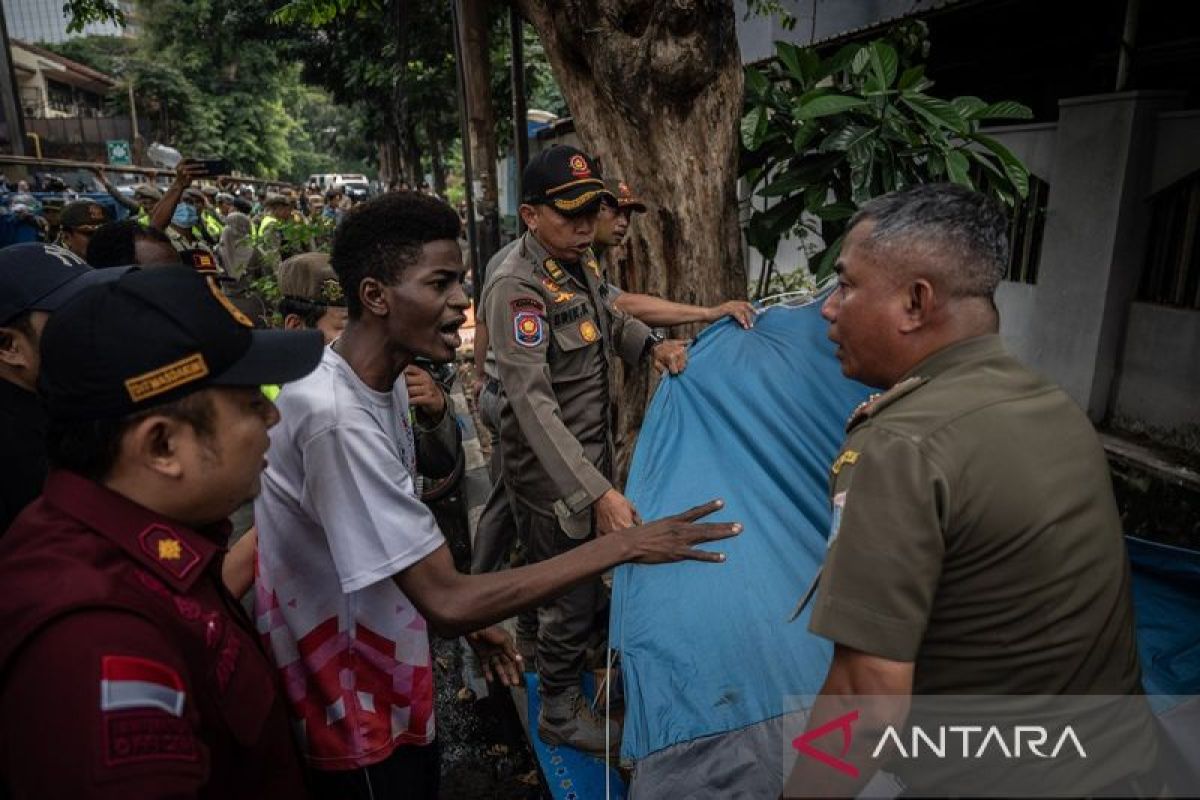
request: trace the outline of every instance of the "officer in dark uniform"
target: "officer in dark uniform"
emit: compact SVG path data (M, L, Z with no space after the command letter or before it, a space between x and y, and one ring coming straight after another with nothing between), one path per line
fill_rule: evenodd
M251 622L220 580L230 512L257 493L271 426L279 415L257 386L298 379L316 367L322 350L319 332L256 331L209 279L186 267L173 266L130 274L81 293L54 314L43 333L41 387L50 417L48 451L52 468L43 495L20 514L0 547L0 775L0 783L11 798L295 798L306 794L274 670Z
M532 158L524 176L525 197L520 212L529 231L488 278L481 296L502 387L501 422L502 471L518 527L529 534L531 562L542 561L573 548L594 535L638 524L637 511L613 485L613 450L609 396L609 359L616 353L634 365L654 358L678 373L687 359L681 345L664 342L642 323L613 309L592 247L596 216L605 188L595 163L585 154L569 146L555 146ZM595 611L602 597L600 581L591 579L539 610L538 662L543 702L538 732L544 741L602 753L605 746L604 723L593 715L580 694L579 679ZM619 732L611 732L610 742L619 742Z

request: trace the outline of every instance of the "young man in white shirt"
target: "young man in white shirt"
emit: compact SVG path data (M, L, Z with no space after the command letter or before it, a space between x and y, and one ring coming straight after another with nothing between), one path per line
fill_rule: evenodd
M462 289L464 266L457 239L460 223L452 208L434 197L399 191L378 197L349 213L335 235L331 262L345 291L350 323L310 376L285 386L277 401L283 421L272 431L269 464L254 512L259 531L258 627L272 648L291 702L296 729L322 797L437 797L438 764L433 716L433 678L427 626L442 635L472 634L485 664L507 680L517 680L510 639L496 629L478 630L547 599L622 562L660 563L689 559L720 562L723 554L693 549L695 544L736 535L739 524L693 522L721 506L715 501L676 517L609 534L555 559L512 571L474 576L457 573L442 535L414 487L415 459L403 369L418 355L439 362L453 360L468 300Z

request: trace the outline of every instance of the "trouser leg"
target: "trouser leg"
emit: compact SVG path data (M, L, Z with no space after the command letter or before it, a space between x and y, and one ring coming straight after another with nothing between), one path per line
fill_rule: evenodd
M601 587L599 579L595 578L583 582L538 608L537 663L543 693L553 694L578 686ZM518 526L529 534L529 557L532 564L543 561L570 550L586 541L571 539L560 528L555 517L535 513L519 504L513 503Z

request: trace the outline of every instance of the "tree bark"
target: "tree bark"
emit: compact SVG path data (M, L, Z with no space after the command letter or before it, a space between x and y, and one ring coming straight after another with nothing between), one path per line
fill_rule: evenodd
M623 178L649 206L648 214L637 215L612 277L624 289L706 306L725 299L747 296L736 195L738 128L743 102L742 73L731 0L512 0L526 19L535 27L586 150L598 159L606 176ZM626 370L618 406L618 464L624 477L652 386L645 370ZM694 328L671 331L676 336L693 335Z
M496 173L497 152L496 123L491 96L489 31L490 25L488 0L461 0L462 53L474 183L480 188L473 199L482 223L478 229L480 241L479 255L484 264L499 248L499 226L498 185Z

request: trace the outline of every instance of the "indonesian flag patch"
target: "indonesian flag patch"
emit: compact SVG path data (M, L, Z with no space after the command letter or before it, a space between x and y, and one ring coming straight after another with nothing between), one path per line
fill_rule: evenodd
M176 717L181 717L185 706L186 696L182 679L174 669L154 660L128 656L102 656L100 695L101 710L106 712L134 709L148 710L152 709L164 711Z

